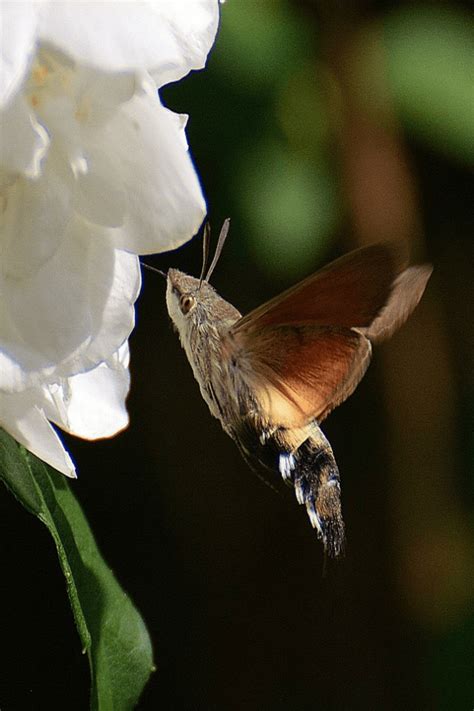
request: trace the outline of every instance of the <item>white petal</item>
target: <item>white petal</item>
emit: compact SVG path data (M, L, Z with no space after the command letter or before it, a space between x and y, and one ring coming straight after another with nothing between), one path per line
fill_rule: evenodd
M30 374L26 373L23 368L23 364L4 351L5 343L4 334L2 333L0 348L0 400L3 396L3 392L11 393L18 392L39 382L40 378L36 373L34 378L30 377ZM3 322L6 322L5 315L0 313ZM2 330L4 330L4 325L2 322ZM0 304L0 312L1 310L1 302Z
M125 399L128 393L130 382L128 367L128 344L126 343L107 363L103 363L87 373L74 376L61 385L50 388L51 408L46 411L49 418L61 427L72 434L91 440L110 437L127 427L129 420L125 405Z
M1 35L0 52L0 107L6 106L23 81L31 59L35 46L38 17L41 8L39 2L30 2L26 0L22 2L2 2L0 8L0 31Z
M182 2L159 0L152 2L136 2L93 2L84 7L82 3L64 2L51 4L51 10L42 17L39 32L42 41L51 44L68 55L78 63L96 67L109 72L120 72L134 70L149 70L167 82L183 77L190 69L203 67L208 52L214 40L218 22L218 0L189 0Z
M174 249L188 240L198 231L206 212L206 206L197 175L186 147L182 118L163 107L156 95L145 94L136 97L122 108L109 125L110 149L121 162L121 172L128 203L124 227L116 232L116 246L142 254Z
M134 254L113 248L113 235L115 231L96 228L90 232L89 237L93 244L90 261L90 272L88 276L87 290L89 295L91 322L90 338L85 352L78 355L77 359L71 359L56 370L59 374L65 376L89 370L102 361L107 361L128 338L135 324L134 304L138 296L141 285L141 273L138 257ZM82 224L77 220L75 229L79 230ZM106 269L106 259L110 260L110 267Z
M108 155L106 149L94 149L88 144L87 149L87 170L77 175L74 205L77 212L94 224L111 227L118 227L123 224L126 201L126 196L117 159L113 154Z
M65 449L58 435L47 419L44 413L36 404L41 398L39 393L32 390L23 393L10 395L5 393L1 393L0 404L0 425L21 444L34 454L54 468L69 477L75 477L75 467L69 455Z
M60 158L54 156L54 152L50 150L47 160L43 164L41 177L35 178L20 177L4 192L4 202L5 206L0 224L0 240L2 247L2 258L0 269L4 275L15 279L23 278L35 273L43 264L49 260L59 247L72 213L71 179L68 180L67 166L61 164Z
M175 39L176 44L181 53L180 61L174 64L161 62L160 65L150 67L150 72L159 87L167 83L178 80L184 76L191 70L197 70L203 68L208 54L214 42L219 23L219 3L212 0L194 0L186 2L176 2L176 0L157 0L152 4L166 22Z
M1 124L0 137L0 164L3 170L13 173L21 173L33 177L38 177L40 170L40 162L49 144L49 139L45 130L33 118L23 95L19 94L14 98L0 115Z
M115 75L87 67L71 65L64 56L49 48L40 49L37 56L37 68L32 74L26 88L28 99L34 106L40 121L47 127L49 132L55 139L60 138L64 145L64 149L74 153L70 148L71 143L82 145L87 142L87 137L82 133L91 129L100 129L104 127L112 114L124 103L131 99L140 83L135 73L122 73Z
M110 357L127 338L134 325L134 304L140 287L140 272L137 256L114 250L106 233L76 219L70 226L60 247L52 258L32 276L21 280L4 278L0 306L0 388L8 391L19 390L28 385L40 383L44 378L67 376L88 370Z
M137 72L113 74L86 67L77 67L75 74L75 84L76 116L80 124L86 127L94 127L103 126L108 120L113 112L122 104L130 100L137 90Z

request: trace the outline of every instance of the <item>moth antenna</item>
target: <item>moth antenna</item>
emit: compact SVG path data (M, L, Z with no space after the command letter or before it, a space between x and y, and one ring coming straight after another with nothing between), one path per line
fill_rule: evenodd
M210 227L210 223L207 221L204 228L203 239L203 252L202 267L199 282L199 290L201 287L207 265L209 256L210 238L210 233L211 229Z
M230 222L230 218L226 218L221 229L213 259L205 278L205 281L208 282L219 259L229 230Z
M144 262L140 261L141 266L149 270L157 273L164 277L167 280L167 276L165 272Z

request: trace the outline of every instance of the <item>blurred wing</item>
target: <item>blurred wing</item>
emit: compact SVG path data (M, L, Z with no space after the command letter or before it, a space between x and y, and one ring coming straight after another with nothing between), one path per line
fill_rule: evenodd
M431 265L418 265L406 269L395 279L390 296L386 304L368 328L359 329L367 338L376 343L388 338L403 324L418 304L423 294L432 270Z
M392 243L381 243L356 250L340 258L301 282L251 312L236 323L233 328L235 332L275 325L306 324L353 327L368 327L386 304L390 296L393 284L403 265L398 251Z
M370 343L364 335L344 328L308 326L265 327L258 332L235 333L228 342L232 350L232 360L239 374L256 399L268 422L275 427L300 427L315 419L322 421L332 410L352 393L362 377L370 361L371 349Z

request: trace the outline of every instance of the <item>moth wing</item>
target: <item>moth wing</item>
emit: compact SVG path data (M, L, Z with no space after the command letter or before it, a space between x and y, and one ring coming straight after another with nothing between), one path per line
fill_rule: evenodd
M420 301L432 272L432 265L418 265L407 268L396 277L388 301L373 321L369 327L360 329L363 334L373 342L377 343L388 338L404 323Z
M267 326L289 324L314 324L331 326L358 327L369 327L389 299L395 279L404 266L398 250L392 243L380 243L356 250L336 260L291 288L252 311L237 322L232 330L238 332L251 328L256 330Z
M399 248L390 243L380 243L351 252L239 319L229 330L227 344L248 385L271 422L277 426L302 426L312 419L322 420L354 391L370 362L371 348L370 340L379 341L391 335L408 317L420 300L431 272L431 267L424 265L404 269Z
M231 336L232 360L240 377L256 399L260 409L271 426L290 428L301 427L315 419L321 421L353 392L366 370L370 361L371 344L363 334L340 327L298 326L270 326L253 333L239 332Z

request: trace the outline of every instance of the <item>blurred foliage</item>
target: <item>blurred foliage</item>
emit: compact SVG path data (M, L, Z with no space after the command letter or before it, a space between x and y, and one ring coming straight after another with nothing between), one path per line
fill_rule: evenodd
M338 204L334 178L324 167L300 158L280 144L269 144L253 150L250 156L243 156L240 170L235 175L240 204L240 212L248 224L252 226L251 258L270 273L285 275L287 279L300 275L306 266L315 262L319 252L326 244L336 225Z
M270 96L274 95L297 67L307 59L312 43L311 34L302 17L296 13L290 4L282 0L241 0L222 7L222 21L218 40L225 48L225 52L216 51L216 70L226 75L232 83L232 88L244 94L246 99L253 94L266 93Z
M253 95L258 102L266 101L266 118L259 130L253 130L245 151L241 150L231 183L241 214L245 221L244 230L248 237L251 259L271 274L292 277L304 266L313 262L324 248L337 223L338 202L334 177L326 157L330 138L324 83L315 74L313 64L308 61L312 53L310 32L303 19L285 2L243 0L225 7L220 38L228 51L216 53L215 71L225 77L228 89L245 94L245 102Z
M469 15L444 4L426 6L414 4L393 13L386 18L384 24L384 38L387 50L388 77L395 104L397 109L409 128L435 149L469 164L474 165L474 29Z

